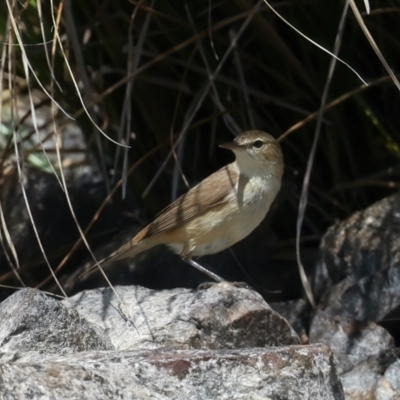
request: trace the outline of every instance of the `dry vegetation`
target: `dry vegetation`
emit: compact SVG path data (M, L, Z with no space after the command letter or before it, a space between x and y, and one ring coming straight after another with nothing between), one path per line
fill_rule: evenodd
M368 16L362 2L357 3L360 15L357 20L355 2L287 1L269 2L244 0L226 1L98 1L6 0L0 4L0 58L1 110L0 130L1 238L4 252L0 253L0 284L14 286L37 285L49 275L48 267L34 278L18 270L20 259L34 267L32 260L26 260L13 239L14 229L9 223L11 211L6 202L24 179L26 171L32 167L57 176L62 187L78 166L95 164L108 189L117 204L124 195L134 199L147 216L153 216L174 197L230 160L230 156L217 149L217 145L244 129L257 128L281 137L286 166L284 186L275 208L271 228L276 238L272 256L295 263L296 220L299 242L306 265L308 250L315 252L320 238L328 226L392 192L399 187L399 141L400 98L395 74L399 67L400 38L399 9L394 1L376 1ZM58 268L78 238L100 233L86 228L95 215L94 211L81 221L81 236L76 232L69 245L43 250L48 256L48 265L60 275L63 268ZM17 204L21 213L27 213L35 199L27 197ZM307 202L303 221L298 213L301 194ZM328 52L335 52L347 65L334 59ZM299 31L295 31L277 13ZM11 175L14 183L6 183Z

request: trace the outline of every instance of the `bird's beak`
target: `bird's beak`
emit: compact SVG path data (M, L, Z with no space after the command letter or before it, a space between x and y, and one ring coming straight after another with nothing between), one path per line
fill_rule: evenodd
M219 145L219 147L226 149L233 150L231 151L240 150L245 150L246 148L245 146L237 144L235 141L230 141L232 142L227 142Z

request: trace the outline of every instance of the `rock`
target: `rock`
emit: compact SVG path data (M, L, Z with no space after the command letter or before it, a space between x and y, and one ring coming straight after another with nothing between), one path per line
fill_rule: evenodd
M341 376L341 380L346 400L355 400L376 399L375 395L379 384L379 380L383 377L382 376L374 372L367 369L359 368L361 369L355 369Z
M356 213L347 219L336 224L327 231L321 243L321 255L317 266L313 284L315 294L319 301L318 308L312 320L309 335L310 343L320 342L330 346L334 354L347 399L400 399L400 391L391 380L395 375L389 371L396 368L395 364L387 368L396 358L393 338L385 329L374 322L380 320L400 306L400 237L399 233L400 221L400 192L375 203L365 210Z
M309 305L302 299L277 303L269 303L270 307L277 312L288 321L293 328L301 339L301 343L306 344L308 343L308 338L307 333L309 322Z
M378 383L375 395L375 399L378 400L399 400L400 398L400 392L392 387L389 381L383 377L379 377Z
M384 376L391 385L392 389L393 388L400 393L400 361L398 358L398 360L389 366L386 370L384 374Z
M0 361L19 358L32 353L59 354L71 353L92 350L100 350L113 349L112 342L97 328L78 315L77 311L65 307L62 303L47 296L35 289L25 289L17 292L9 297L0 304Z
M346 400L363 400L367 399L382 400L400 400L400 392L394 388L386 377L362 367L358 367L349 372L342 375L341 379Z
M257 399L279 398L343 399L343 393L330 348L323 345L301 346L297 345L271 348L266 345L299 344L299 339L287 321L268 306L259 294L242 285L225 283L209 284L197 290L181 289L158 291L137 287L115 287L122 304L111 289L91 290L62 301L55 300L34 289L24 289L11 296L0 305L0 387L0 398L21 399L74 399L78 398L99 399L139 398L200 399L230 398Z
M321 256L317 265L314 283L314 290L317 296L322 299L319 306L330 314L361 321L378 321L382 319L391 311L400 305L400 242L399 230L400 226L400 192L399 192L374 204L365 210L356 213L342 222L336 224L329 229L323 238L321 245Z
M277 348L265 348L230 350L210 350L126 351L78 353L61 356L42 356L41 360L29 363L24 362L0 363L0 397L18 399L99 399L123 399L127 398L146 399L183 399L187 400L228 399L283 399L287 400L308 399L319 400L344 399L342 388L335 369L331 352L325 345L314 346L293 346Z
M310 329L309 336L310 343L322 343L330 347L334 354L339 374L343 374L357 367L363 367L367 370L378 373L383 373L389 364L394 361L395 357L394 348L394 341L391 335L383 328L373 322L363 322L351 320L345 320L338 317L332 317L328 313L318 309L312 321Z
M194 290L188 289L178 289L157 291L137 286L127 287L121 286L115 288L122 301L122 306L110 288L86 291L64 300L63 304L76 310L89 321L100 327L108 336L116 349L124 350L161 348L188 349L209 349L257 347L287 345L300 343L298 336L286 320L270 308L260 295L252 290L226 282L217 284L211 284L205 289Z

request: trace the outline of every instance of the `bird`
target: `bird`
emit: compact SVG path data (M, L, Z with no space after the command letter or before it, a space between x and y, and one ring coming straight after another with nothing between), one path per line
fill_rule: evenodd
M284 166L283 155L279 143L271 134L258 130L249 130L239 134L233 141L219 145L223 148L233 151L236 157L235 161L223 167L200 182L161 211L155 219L141 230L129 241L104 259L93 265L80 276L85 277L97 269L98 264L105 266L114 261L133 257L158 245L166 245L186 262L219 283L225 280L202 266L192 258L217 253L231 246L246 237L261 223L280 189Z

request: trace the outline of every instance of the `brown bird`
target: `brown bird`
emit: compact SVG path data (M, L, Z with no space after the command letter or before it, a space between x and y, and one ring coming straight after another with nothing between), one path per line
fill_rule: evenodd
M128 242L98 264L104 264L134 256L155 246L163 244L168 246L172 251L180 255L183 260L206 274L216 281L224 280L196 262L191 258L217 253L231 246L244 238L254 230L264 218L280 189L284 166L283 157L279 143L269 134L258 130L251 130L238 135L234 141L220 145L220 147L231 150L235 153L237 159L203 180L168 206L149 224ZM86 276L96 269L97 263L82 275Z

